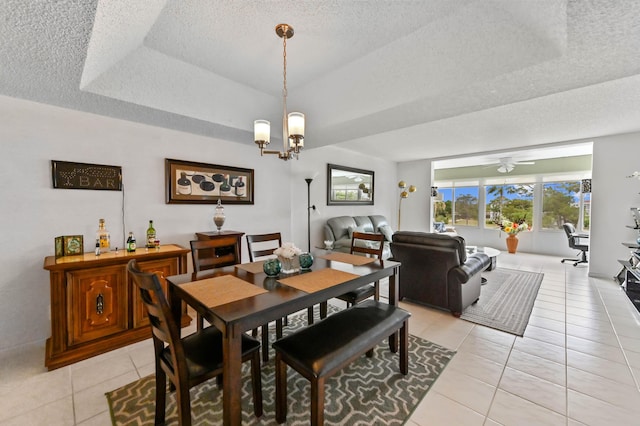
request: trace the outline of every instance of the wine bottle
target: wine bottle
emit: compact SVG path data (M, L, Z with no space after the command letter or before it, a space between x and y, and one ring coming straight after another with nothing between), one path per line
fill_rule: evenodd
M235 192L236 196L240 197L244 197L246 193L246 188L245 184L242 179L244 178L241 175L236 182L235 185Z
M99 245L101 252L108 252L110 249L110 235L105 226L105 220L100 218L99 223L99 228L96 234L96 239L99 241Z
M155 248L156 244L156 231L153 225L153 220L149 220L149 226L146 232L146 247L149 248Z
M128 238L126 243L127 251L128 252L135 252L136 250L136 240L134 235L133 232L129 232Z
M225 175L224 182L221 184L220 189L221 195L231 195L231 187L229 184L229 175Z
M177 190L178 194L187 195L191 194L192 191L191 182L187 177L187 176L186 172L182 172L180 173L181 177L177 180Z

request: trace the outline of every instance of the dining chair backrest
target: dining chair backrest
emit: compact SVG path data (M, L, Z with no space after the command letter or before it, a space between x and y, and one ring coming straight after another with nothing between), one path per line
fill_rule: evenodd
M382 259L384 246L384 235L371 233L353 232L350 252L353 254L358 253L373 255L377 256L378 259Z
M281 233L276 232L274 233L251 235L246 235L247 242L250 261L252 262L259 258L272 255L274 251L282 245Z
M151 328L156 358L159 357L165 346L165 344L169 344L173 366L178 366L174 372L178 377L182 376L187 377L186 363L180 361L184 359L184 351L180 337L180 330L173 318L171 310L159 280L156 274L144 272L140 271L136 260L132 259L127 266L128 272L139 290L140 297L147 310Z
M227 236L208 240L194 240L190 241L193 266L194 272L199 272L205 270L241 263L241 257L238 239L234 236Z

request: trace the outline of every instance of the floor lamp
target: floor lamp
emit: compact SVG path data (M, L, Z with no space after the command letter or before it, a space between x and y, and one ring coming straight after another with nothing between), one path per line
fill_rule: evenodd
M397 230L400 231L401 215L401 210L402 200L408 197L410 193L415 192L418 188L414 185L410 185L407 191L407 184L403 181L398 182L398 186L401 190L400 195L398 213L398 226Z
M316 209L316 205L311 205L310 200L310 185L313 180L312 178L305 178L305 180L307 184L307 203L308 221L307 226L308 224L308 250L309 254L311 252L310 243L310 225L311 211Z

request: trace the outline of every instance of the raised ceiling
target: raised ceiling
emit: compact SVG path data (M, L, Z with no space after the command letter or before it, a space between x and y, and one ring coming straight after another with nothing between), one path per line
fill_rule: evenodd
M272 139L276 145L281 117L282 45L273 28L282 21L295 27L295 35L288 43L288 107L307 114L305 150L332 144L397 161L443 157L518 148L640 130L640 2L636 0L494 0L336 1L96 0L38 1L6 0L0 3L0 94L11 96L253 145L252 124L257 117L272 121Z

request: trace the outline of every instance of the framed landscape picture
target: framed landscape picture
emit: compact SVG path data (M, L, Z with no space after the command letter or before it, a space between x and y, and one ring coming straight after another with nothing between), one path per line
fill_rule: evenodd
M254 204L254 170L235 167L170 159L165 159L166 199L166 204L215 204L220 199L223 204Z

